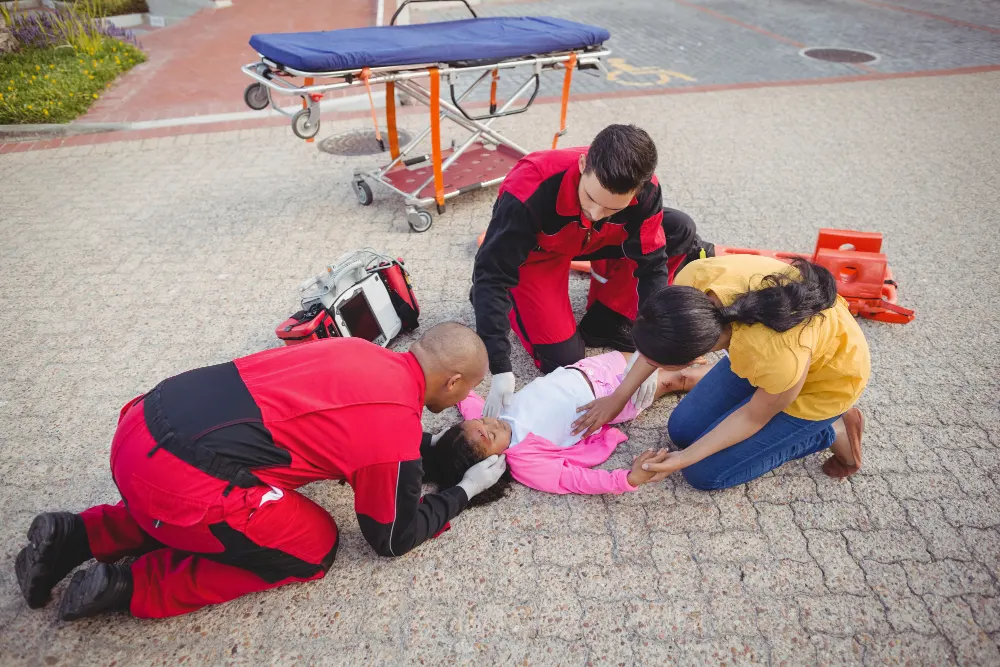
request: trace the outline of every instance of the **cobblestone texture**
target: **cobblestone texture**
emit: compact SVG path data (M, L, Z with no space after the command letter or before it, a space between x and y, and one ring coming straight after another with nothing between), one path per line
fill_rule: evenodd
M28 611L16 590L12 562L34 513L117 500L106 459L119 406L166 375L277 345L272 329L293 310L297 284L348 249L369 245L406 257L429 325L449 318L472 323L467 294L476 236L487 224L492 192L460 197L425 235L409 234L399 200L377 187L375 204L359 208L348 184L357 161L320 153L282 128L17 154L0 158L0 480L0 665L112 664L701 664L997 664L1000 615L997 578L1000 561L997 316L1000 306L996 109L1000 101L1000 74L577 103L567 145L584 143L609 121L627 119L649 128L661 147L660 176L670 203L693 214L708 239L735 245L808 250L822 225L883 231L904 304L918 309L917 321L905 326L861 323L873 350L874 378L861 403L868 416L865 468L848 482L823 477L818 455L787 466L745 486L718 493L695 492L679 477L622 497L556 497L517 487L506 501L459 516L451 531L399 560L374 558L354 521L349 487L313 484L304 491L336 516L343 533L336 564L324 581L276 590L180 618L154 622L117 617L61 625L52 607ZM632 437L612 459L619 463L662 438L663 424L676 399L665 399L627 429ZM498 123L529 146L545 146L559 110L545 105L532 116ZM514 367L522 385L535 371L518 347ZM587 283L574 277L571 296L581 308ZM457 417L452 410L425 420L437 429Z

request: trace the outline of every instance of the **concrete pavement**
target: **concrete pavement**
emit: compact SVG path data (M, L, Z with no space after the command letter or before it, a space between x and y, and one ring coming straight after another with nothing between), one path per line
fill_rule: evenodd
M257 595L184 617L151 623L118 616L66 625L55 621L55 609L27 610L13 580L13 559L36 512L117 501L106 458L119 406L167 375L279 344L272 329L295 308L296 284L348 249L369 245L406 257L428 325L449 319L472 322L467 296L476 237L488 220L493 191L460 197L425 235L409 233L399 199L377 188L370 208L356 205L349 174L367 160L334 157L292 138L287 127L18 153L0 156L0 473L0 665L179 664L845 664L997 664L1000 659L1000 500L999 380L1000 242L996 109L1000 101L1000 74L978 75L579 102L564 145L584 144L608 122L629 121L647 127L661 147L660 177L670 204L692 213L709 240L736 245L808 250L824 225L883 231L903 304L918 309L917 321L905 326L862 322L873 352L873 378L861 404L868 417L864 470L848 482L825 479L814 456L741 487L718 493L695 492L679 477L622 497L556 497L517 487L509 499L459 516L451 531L399 560L377 559L359 534L349 488L324 482L304 490L336 517L343 536L336 563L325 580ZM667 443L663 425L676 400L667 398L626 428L630 437L605 467L623 467L639 450ZM550 104L523 118L502 121L527 147L547 146L559 111ZM514 368L522 385L536 373L519 349ZM430 430L458 418L450 411L424 420ZM570 288L581 309L587 283L574 279ZM339 128L368 126L362 119Z

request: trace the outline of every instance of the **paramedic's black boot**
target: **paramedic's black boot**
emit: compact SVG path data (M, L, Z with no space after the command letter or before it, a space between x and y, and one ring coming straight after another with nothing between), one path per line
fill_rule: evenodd
M130 566L117 564L97 563L89 569L75 573L63 597L59 611L59 618L64 621L71 621L93 616L106 612L128 611L133 593L133 582Z
M15 563L15 574L24 598L30 608L40 608L50 600L52 588L73 569L92 557L83 520L79 515L67 512L42 513L35 517L28 531L29 544L17 555Z
M633 321L614 311L599 301L595 301L579 323L578 330L584 342L587 347L609 347L620 352L634 352L635 348L632 336Z

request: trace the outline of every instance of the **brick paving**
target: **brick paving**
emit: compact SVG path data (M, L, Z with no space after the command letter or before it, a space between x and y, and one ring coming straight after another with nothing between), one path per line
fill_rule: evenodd
M409 233L399 199L376 187L373 206L358 207L350 188L350 174L370 161L331 156L292 138L286 127L176 136L16 153L0 157L0 418L0 665L213 664L788 664L996 665L1000 660L1000 534L999 299L1000 195L994 178L1000 147L993 110L1000 104L1000 73L588 101L575 105L567 145L585 143L610 120L636 121L652 132L662 152L659 174L670 203L693 214L708 239L735 245L808 250L823 225L883 231L904 304L917 309L918 319L906 326L861 322L873 350L873 379L860 404L868 417L864 470L847 482L830 481L819 470L821 457L809 457L736 489L703 494L678 478L620 497L557 497L518 486L507 500L459 516L450 532L400 559L376 559L359 533L348 488L326 483L304 489L338 519L344 541L326 579L245 598L209 611L155 623L116 617L70 624L56 622L53 607L28 611L16 590L12 562L34 513L117 500L106 458L119 405L169 374L277 345L272 328L294 309L296 284L348 249L368 244L407 257L424 311L423 326L450 319L472 323L467 297L476 236L489 219L492 191L459 197L426 235ZM663 425L676 400L667 398L626 428L630 438L604 467L621 467L643 448L667 444ZM559 108L546 104L533 115L497 122L530 148L547 145ZM522 385L536 372L518 347L514 369ZM457 418L449 411L424 420L434 430ZM573 279L571 296L581 309L587 283Z
M200 115L249 111L243 101L243 92L250 81L240 70L241 66L256 59L257 55L248 44L251 35L262 32L284 32L357 27L375 24L375 0L350 0L318 3L305 0L236 0L230 7L203 10L175 25L139 36L149 60L129 72L81 118L79 122L135 122Z

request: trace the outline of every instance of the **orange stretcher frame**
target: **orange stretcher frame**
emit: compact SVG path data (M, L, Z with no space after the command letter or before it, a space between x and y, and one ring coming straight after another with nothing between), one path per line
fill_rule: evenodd
M772 257L788 263L797 258L805 259L828 269L837 281L838 293L847 301L852 314L877 321L901 324L910 323L916 316L915 311L898 305L898 286L895 281L886 256L881 251L883 237L881 233L822 228L819 234L813 254L723 246L715 245L716 256L739 254L748 254ZM588 274L591 270L590 261L573 261L570 269ZM485 232L478 237L477 245L481 245L485 236Z

